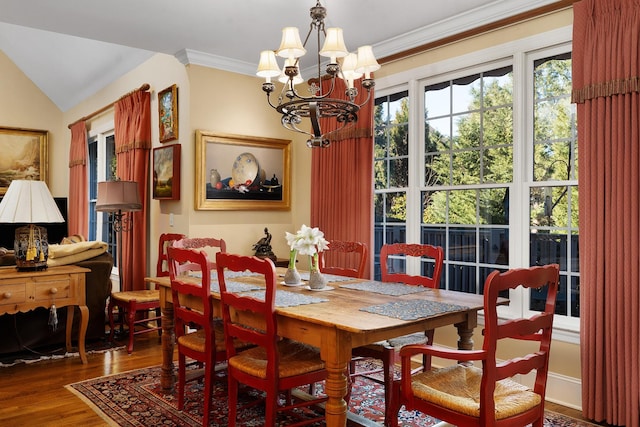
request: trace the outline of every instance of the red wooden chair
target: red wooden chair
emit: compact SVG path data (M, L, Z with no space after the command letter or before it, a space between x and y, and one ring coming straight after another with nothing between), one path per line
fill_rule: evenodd
M222 239L207 237L202 237L186 238L175 241L172 246L176 247L190 249L204 250L208 257L210 264L210 270L215 273L216 267L215 261L217 252L226 252L226 242ZM195 266L181 266L181 268L187 269L191 269Z
M425 244L415 244L397 243L384 245L380 252L380 263L383 282L392 282L416 285L432 288L438 288L442 271L444 255L442 248ZM352 353L355 358L362 357L370 357L382 360L383 381L385 388L385 423L389 422L390 413L389 409L397 355L397 349L409 344L418 344L433 343L434 330L429 330L422 333L416 333L360 347L354 348ZM400 272L394 272L389 266L389 255L400 255L432 259L433 265L431 276L421 275L415 276ZM423 359L423 365L420 369L431 364L426 355ZM367 375L380 370L357 373L357 375ZM353 376L355 365L353 359L350 370Z
M323 273L358 278L365 278L366 272L367 253L368 253L367 247L364 243L347 241L329 240L329 251L319 252L319 257L320 271Z
M161 324L160 301L159 292L156 285L151 289L129 291L115 292L111 294L108 306L108 312L110 327L110 341L113 342L114 336L114 315L113 310L114 306L118 306L120 324L122 330L122 323L127 322L129 338L127 349L128 353L132 353L134 344L134 335L150 332L157 331L161 334ZM167 254L166 249L175 241L184 237L184 235L175 233L160 234L158 252L158 258L156 268L156 276L160 277L169 276L169 272L167 262ZM149 310L155 310L155 316L149 318ZM156 327L149 327L148 323L156 321ZM146 315L138 317L138 312L142 312ZM144 326L143 328L136 330L136 325Z
M551 265L512 270L502 273L495 271L487 277L484 290L484 304L485 324L483 349L473 351L455 350L428 345L410 345L400 349L402 378L394 383L391 426L398 426L397 414L402 404L409 410L418 410L446 422L461 426L524 426L532 423L534 427L543 427L545 397L552 329L559 276L559 265ZM497 299L501 293L520 286L546 293L546 303L544 311L527 318L499 321L497 311ZM467 363L422 372L411 376L411 358L419 353ZM499 340L538 341L534 349L529 344L520 346L522 353L510 360L499 361L495 358ZM535 370L535 381L533 390L512 380L514 375L524 375ZM482 368L472 366L473 361L482 362Z
M278 336L277 323L275 311L275 300L277 277L272 260L222 253L217 256L217 269L220 288L228 362L228 395L229 403L228 426L235 426L238 409L238 388L239 382L266 393L265 426L276 426L276 415L278 411L286 411L292 414L291 409L313 405L326 401L326 397L293 403L290 398L290 389L324 380L327 374L318 350L313 348ZM263 275L266 286L263 301L245 295L232 293L228 290L224 277L225 269L233 271L249 271ZM264 324L257 328L240 324L244 312L253 318L264 319ZM257 346L247 350L239 351L233 346L234 338ZM312 419L302 420L294 425L303 425L318 422L324 419L324 415ZM283 406L279 406L279 395L286 392L286 399Z
M178 349L178 409L182 410L184 406L184 391L187 380L186 375L186 356L204 364L204 393L203 426L208 426L209 422L211 402L216 363L226 360L226 351L222 321L214 317L212 300L210 296L211 290L211 272L209 268L210 262L206 252L199 250L170 247L168 251L172 297L175 323L175 336ZM181 297L196 297L202 301L202 310L196 310L181 304ZM202 273L202 279L200 284L188 279L188 271L198 271ZM192 332L187 326L195 326L196 330ZM190 380L201 378L194 376ZM245 347L237 343L241 347Z

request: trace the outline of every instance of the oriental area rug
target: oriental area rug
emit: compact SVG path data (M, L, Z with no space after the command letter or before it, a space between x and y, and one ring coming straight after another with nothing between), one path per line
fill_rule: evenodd
M163 394L159 382L161 368L157 366L84 381L68 385L67 389L74 393L86 403L110 425L131 427L138 426L159 426L194 427L201 426L202 408L203 384L196 381L189 383L186 389L185 406L183 412L177 409L177 394ZM351 425L375 426L382 425L384 417L384 387L369 377L358 376L355 381L349 405ZM215 384L210 426L218 427L227 426L227 394L224 370L220 370ZM262 405L255 405L238 412L237 426L242 427L262 426L264 422L264 410ZM427 427L435 425L438 420L417 412L410 412L402 410L400 414L400 425L406 427ZM552 412L547 411L544 426L585 427L593 425ZM241 405L258 399L261 393L241 386L239 400ZM290 419L285 415L278 415L278 426L284 426L293 423L294 419ZM372 361L365 360L361 365L362 369L370 370ZM316 392L323 392L320 386Z

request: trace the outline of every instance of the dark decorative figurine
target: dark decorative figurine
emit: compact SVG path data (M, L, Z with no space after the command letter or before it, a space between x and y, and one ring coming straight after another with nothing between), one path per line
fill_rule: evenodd
M258 242L253 245L253 249L255 252L255 256L261 258L270 258L275 262L277 258L275 254L273 253L272 248L270 244L272 236L269 232L267 227L264 228L265 237L261 238Z

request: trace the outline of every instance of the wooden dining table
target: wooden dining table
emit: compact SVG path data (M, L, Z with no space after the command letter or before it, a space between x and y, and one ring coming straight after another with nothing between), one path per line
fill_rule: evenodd
M348 409L344 397L347 392L348 382L346 374L353 348L395 337L454 324L459 335L458 348L469 350L473 348L472 334L477 324L478 311L482 310L484 300L482 295L436 289L422 288L412 293L401 293L409 285L392 284L400 291L391 294L378 292L391 284L367 280L328 276L330 289L323 291L312 291L305 286L292 287L284 285L281 281L286 269L278 267L279 281L277 294L287 295L314 300L316 302L276 308L278 335L318 347L328 373L324 389L328 399L325 406L326 426L346 426ZM169 392L173 389L175 378L173 362L175 336L170 281L168 277L147 277L146 282L159 284L162 315L162 356L161 385L164 391ZM263 277L247 275L225 280L264 286ZM220 294L212 289L211 296L216 311L220 314ZM202 304L195 299L184 303L195 308ZM246 323L259 325L260 319L246 319ZM212 287L218 281L213 271ZM509 301L504 299L500 302L505 304ZM425 307L429 309L425 312L420 312Z

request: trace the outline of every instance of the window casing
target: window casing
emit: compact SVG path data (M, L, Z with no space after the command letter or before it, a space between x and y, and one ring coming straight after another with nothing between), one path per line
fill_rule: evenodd
M579 315L577 148L574 107L570 102L570 27L537 36L379 79L376 88L375 195L374 272L379 279L379 251L382 244L397 241L428 243L442 246L446 253L441 287L482 294L484 280L491 271L554 262L560 263L564 295L556 309L556 337L578 343ZM514 317L537 309L538 296L518 291L510 294L511 305L500 312L506 317ZM414 275L429 272L429 263L396 261ZM401 168L388 166L403 158L406 151L406 176L392 176ZM407 149L397 150L403 144L398 128L403 128Z
M98 131L90 132L88 143L88 177L89 207L88 211L89 219L89 240L97 240L106 242L108 246L107 251L113 255L114 261L114 272L117 276L117 249L116 236L113 230L111 219L107 213L96 211L97 193L98 182L106 181L115 179L115 142L113 126L111 125L102 130Z

